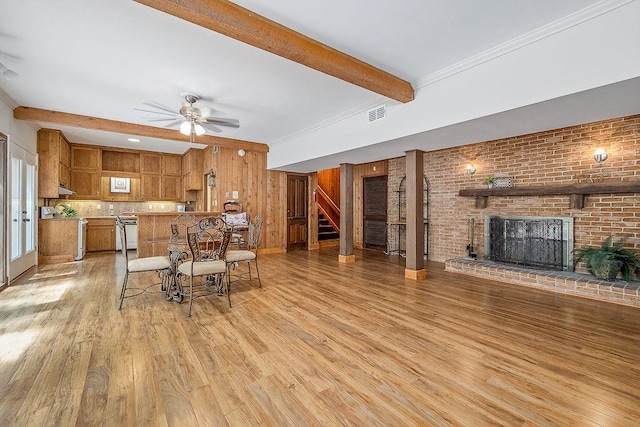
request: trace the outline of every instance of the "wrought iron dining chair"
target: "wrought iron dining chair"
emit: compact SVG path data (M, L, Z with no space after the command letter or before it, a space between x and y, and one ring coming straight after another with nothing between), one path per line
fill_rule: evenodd
M165 292L169 285L171 272L171 263L168 256L157 256L137 258L129 260L127 248L127 243L126 228L124 223L120 217L116 217L116 223L119 230L122 246L122 250L125 260L126 270L120 295L119 309L122 309L123 299L143 294L147 289L158 284L152 284L142 288L129 286L129 274L134 273L153 272L157 272L161 280L161 290ZM134 291L136 292L127 294L128 291Z
M184 295L189 297L189 309L188 316L191 316L193 300L198 297L212 294L214 285L217 295L223 295L224 281L227 271L225 257L232 233L220 217L206 217L187 228L187 240L191 254L191 259L182 263L178 267L178 271L182 277L190 279L188 291L182 286ZM229 308L231 305L229 277L227 281L225 290L228 298ZM194 283L194 278L204 278L202 286Z
M263 222L261 214L257 214L249 223L248 229L247 244L246 249L232 250L228 250L226 254L227 272L230 281L230 268L233 267L234 269L238 267L241 262L246 262L248 267L248 272L239 274L239 280L243 280L245 275L248 275L248 280L253 280L251 266L251 261L254 261L258 283L261 288L261 281L258 266L258 248L262 225Z
M172 276L170 285L166 289L166 299L169 300L173 299L179 302L183 302L184 294L181 289L178 275L178 265L185 260L189 258L189 248L187 240L187 228L197 222L193 214L182 214L170 220L169 224L170 228L170 238L167 246L172 267Z

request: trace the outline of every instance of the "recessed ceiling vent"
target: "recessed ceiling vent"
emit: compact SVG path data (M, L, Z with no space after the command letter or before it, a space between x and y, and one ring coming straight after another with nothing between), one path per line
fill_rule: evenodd
M385 118L386 116L386 105L384 104L368 111L367 116L368 114L368 123L371 123Z

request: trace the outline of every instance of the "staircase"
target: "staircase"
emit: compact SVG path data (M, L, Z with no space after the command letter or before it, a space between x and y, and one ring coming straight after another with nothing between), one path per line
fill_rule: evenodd
M334 228L329 221L322 212L318 212L318 241L337 239L339 238L339 234Z

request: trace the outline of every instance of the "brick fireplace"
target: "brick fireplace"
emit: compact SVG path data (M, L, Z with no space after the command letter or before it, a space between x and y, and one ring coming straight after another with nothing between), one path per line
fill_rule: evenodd
M446 149L424 152L424 174L428 181L430 214L429 225L429 259L445 263L446 269L521 285L540 287L563 292L626 303L638 295L633 283L594 283L595 279L578 264L575 273L567 271L529 271L530 267L500 266L484 260L488 253L485 241L485 218L489 216L573 218L574 247L597 246L611 234L617 239L625 236L629 248L640 254L640 192L636 189L640 181L640 115L636 115L492 141L482 142ZM404 156L388 160L388 194L393 195L394 186L405 174ZM476 225L473 230L473 240L479 261L465 260L469 239L469 223L472 219ZM488 177L503 177L510 187L488 189L484 181ZM608 158L601 163L594 161L594 153L599 147L608 153ZM394 218L394 205L389 203L388 216ZM477 171L467 175L466 168L470 163ZM568 278L567 274L575 274L576 279Z

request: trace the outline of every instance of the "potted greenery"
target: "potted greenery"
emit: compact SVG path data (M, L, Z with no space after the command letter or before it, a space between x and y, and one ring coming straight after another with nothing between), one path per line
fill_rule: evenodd
M626 239L621 239L615 243L613 241L613 236L609 236L598 248L586 247L574 251L574 265L584 259L586 268L599 279L604 280L614 280L620 271L624 280L628 282L631 280L631 275L636 269L640 267L640 258L628 248L622 247Z
M494 181L494 177L491 176L484 179L484 183L488 185L487 186L488 188L492 188L493 186Z

